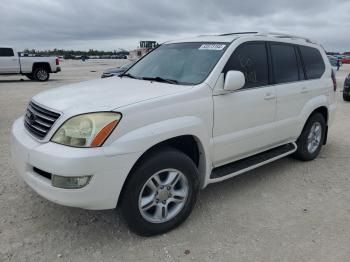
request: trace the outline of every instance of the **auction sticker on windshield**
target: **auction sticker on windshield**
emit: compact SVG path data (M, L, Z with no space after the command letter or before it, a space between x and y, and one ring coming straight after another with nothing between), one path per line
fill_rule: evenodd
M223 50L226 46L227 45L219 44L204 44L200 46L199 49L200 50L219 50L217 51Z

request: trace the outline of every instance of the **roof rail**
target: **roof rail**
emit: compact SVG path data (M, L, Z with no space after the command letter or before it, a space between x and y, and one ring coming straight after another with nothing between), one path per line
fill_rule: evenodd
M257 34L260 32L234 32L232 33L227 33L217 35L219 36L224 36L233 35L248 34Z
M308 43L311 43L316 44L316 43L308 38L296 35L283 33L275 32L257 32L253 31L249 32L249 31L247 32L236 32L230 33L218 34L218 36L222 36L237 35L245 35L245 34L249 35L264 36L268 36L277 38L281 38L298 39L303 40Z
M284 38L299 39L303 40L309 43L316 43L312 41L308 38L296 35L282 33L276 32L269 32L265 33L261 32L263 33L259 33L259 35L263 35L270 36L278 38Z

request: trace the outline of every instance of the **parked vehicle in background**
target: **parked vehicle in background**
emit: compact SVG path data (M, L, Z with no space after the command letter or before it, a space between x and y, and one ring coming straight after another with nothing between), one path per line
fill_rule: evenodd
M347 57L343 57L341 60L343 64L350 64L350 56L345 56Z
M59 64L59 59L56 57L21 57L15 49L11 47L0 47L0 75L5 75L20 74L25 76L32 80L42 81L46 81L50 78L50 73L56 73L61 71Z
M328 58L333 70L334 70L334 72L338 71L338 65L339 67L342 66L342 64L341 59L340 59L337 57L332 56L328 56Z
M225 180L291 154L303 161L314 160L327 140L328 128L333 122L335 111L335 78L324 50L321 46L301 37L274 33L232 33L221 35L201 36L184 40L167 42L145 56L121 76L84 82L46 91L34 96L28 105L25 115L15 121L12 128L12 156L17 170L26 183L42 196L58 204L89 209L111 209L119 206L125 220L133 231L142 235L152 235L164 233L180 225L190 214L196 202L198 191L209 184Z
M343 97L344 101L350 101L350 73L346 78L344 82Z
M137 61L131 61L119 67L107 69L104 71L101 77L101 78L105 78L109 77L118 76L125 72L128 69Z

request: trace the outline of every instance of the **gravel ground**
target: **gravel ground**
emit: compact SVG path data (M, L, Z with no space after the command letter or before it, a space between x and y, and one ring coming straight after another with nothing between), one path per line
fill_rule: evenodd
M350 65L343 66L337 77L338 81L337 102L338 110L336 120L330 131L328 143L315 161L304 163L288 157L222 183L211 185L200 193L199 200L190 218L180 227L165 235L149 238L143 238L130 233L116 211L90 211L60 206L43 199L35 193L17 176L10 159L10 129L12 122L24 112L26 104L34 94L47 89L65 84L99 77L103 70L126 61L99 60L83 62L79 61L67 61L62 63L63 72L52 76L52 80L45 83L32 82L28 80L20 81L21 76L0 77L0 246L0 261L245 261L264 261L269 262L276 261L318 261L333 262L350 261L350 171L348 167L350 154L349 129L350 103L345 103L342 99L341 87L345 76L350 70Z

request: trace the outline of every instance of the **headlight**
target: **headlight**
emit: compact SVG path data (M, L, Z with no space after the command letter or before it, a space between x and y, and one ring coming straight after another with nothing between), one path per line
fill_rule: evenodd
M121 114L112 112L102 112L98 113L92 113L80 115L71 118L66 121L56 132L52 138L51 141L56 143L74 147L97 147L101 146L117 125L121 118Z

